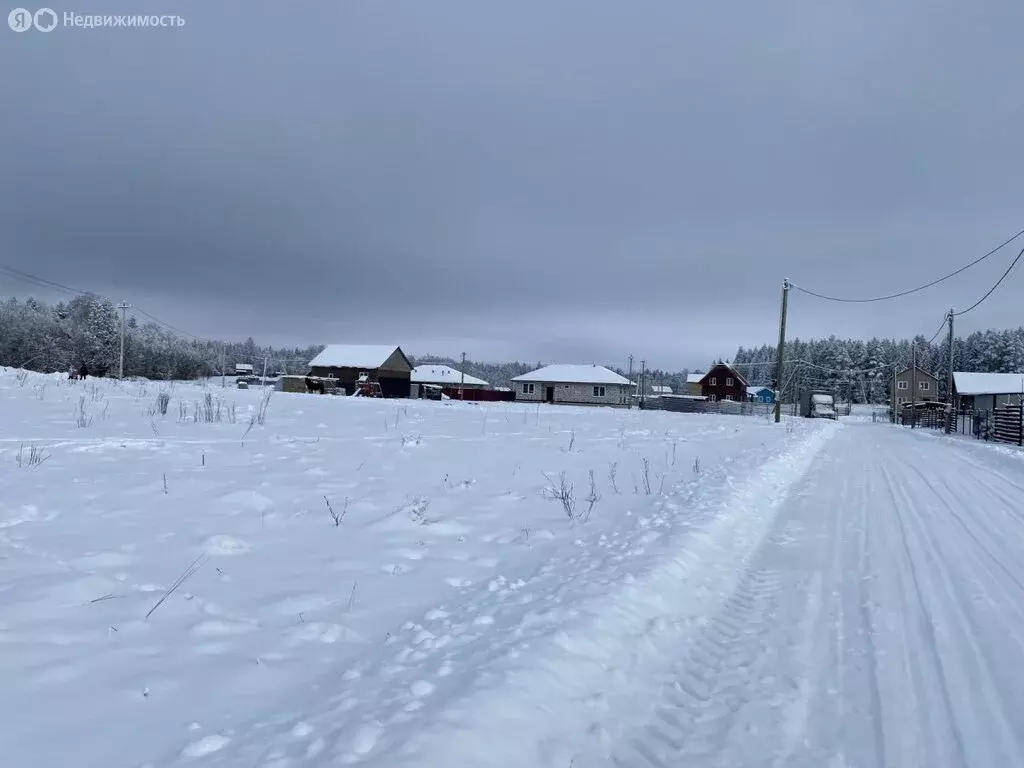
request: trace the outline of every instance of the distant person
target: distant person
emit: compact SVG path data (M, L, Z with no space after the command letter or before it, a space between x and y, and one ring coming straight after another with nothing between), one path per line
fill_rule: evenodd
M83 380L87 378L88 374L88 370L87 366L83 363L79 369L79 378L83 379Z

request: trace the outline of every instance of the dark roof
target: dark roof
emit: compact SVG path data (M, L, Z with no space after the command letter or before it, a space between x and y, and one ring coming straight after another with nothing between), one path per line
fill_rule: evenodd
M927 371L927 370L917 366L916 371L916 375L920 376L923 375L933 379L938 380L938 377ZM900 376L909 371L912 371L913 366L908 366L903 369L898 371L896 375Z
M705 373L701 379L701 384L704 384L705 380L712 374L716 373L720 368L724 368L728 370L733 377L737 379L739 384L745 387L749 385L744 376L737 371L731 364L725 363L718 363Z

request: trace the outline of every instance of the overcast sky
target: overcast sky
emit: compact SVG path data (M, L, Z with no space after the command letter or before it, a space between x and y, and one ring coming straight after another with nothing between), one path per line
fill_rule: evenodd
M1024 5L1020 0L872 0L775 2L391 0L273 3L83 1L62 13L180 13L182 29L75 29L0 33L0 75L4 97L0 127L0 264L122 299L195 334L281 344L395 342L412 354L624 364L629 352L661 368L692 366L776 339L782 277L814 290L846 296L873 295L912 286L967 262L1023 227ZM1023 245L1023 241L946 285L904 300L858 307L792 296L790 336L933 335L947 306L967 307L991 285ZM959 321L963 330L1024 324L1024 274L1015 274L989 301ZM0 275L0 294L44 294Z

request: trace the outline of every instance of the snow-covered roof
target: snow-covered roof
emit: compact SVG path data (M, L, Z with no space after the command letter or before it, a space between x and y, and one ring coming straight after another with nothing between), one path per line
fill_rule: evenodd
M673 392L671 386L663 385L655 385L651 387L654 394L672 394Z
M393 345L357 345L333 344L328 346L309 363L310 367L332 367L345 368L376 369L384 365L387 361L400 347Z
M448 385L456 386L463 382L463 375L460 371L446 365L425 364L412 368L411 381L415 383L424 383ZM466 374L464 380L465 385L487 387L489 383L482 379Z
M688 383L697 383L702 382L705 377L716 367L722 366L729 370L733 375L743 386L747 386L747 378L732 365L728 363L717 363L712 369L705 373L693 374L688 375Z
M989 373L967 372L953 372L956 394L963 395L977 395L1018 394L1024 392L1024 374L1018 373Z
M596 384L609 384L630 385L631 381L603 366L591 365L581 365L557 364L547 366L514 378L513 381L532 382L567 383Z
M766 390L772 393L771 387L765 386L747 386L747 391L749 395L757 395Z

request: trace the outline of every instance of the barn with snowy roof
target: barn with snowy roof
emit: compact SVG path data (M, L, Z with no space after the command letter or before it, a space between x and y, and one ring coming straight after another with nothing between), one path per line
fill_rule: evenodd
M586 405L603 405L621 407L628 407L633 385L628 379L605 367L594 364L588 365L562 365L546 366L512 379L517 401Z
M354 393L359 382L379 384L380 395L386 398L409 398L411 391L411 374L413 366L400 347L393 345L367 345L333 344L328 346L309 363L309 376L314 377L338 380L338 387L350 395Z

